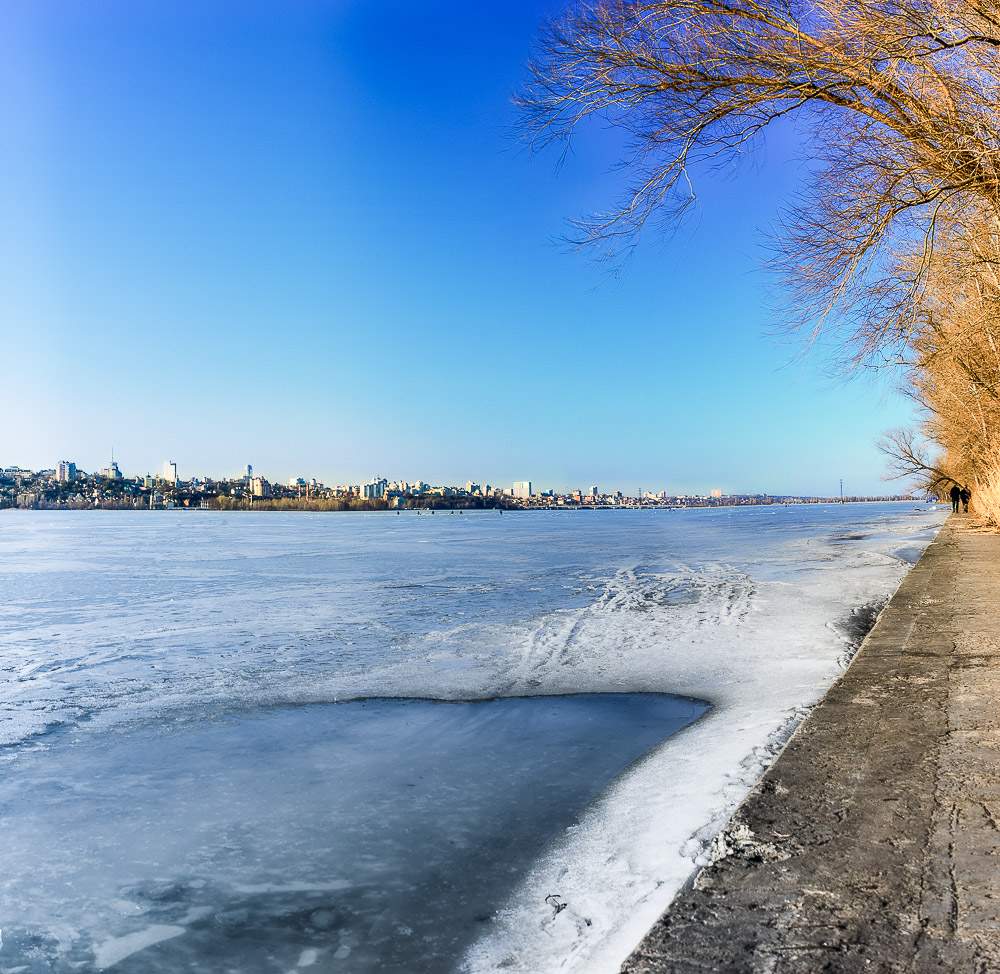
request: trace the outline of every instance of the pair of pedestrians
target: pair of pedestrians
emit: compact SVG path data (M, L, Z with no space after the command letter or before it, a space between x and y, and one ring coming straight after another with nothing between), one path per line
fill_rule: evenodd
M957 513L959 510L959 503L961 502L964 513L968 512L969 501L971 498L971 491L966 487L959 488L958 485L953 485L950 491L953 512Z

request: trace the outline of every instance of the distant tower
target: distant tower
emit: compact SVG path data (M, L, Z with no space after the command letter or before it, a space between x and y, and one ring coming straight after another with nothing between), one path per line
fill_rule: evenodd
M253 478L253 469L251 464L247 464L245 468L244 480L251 481Z
M101 474L104 478L117 480L124 478L114 458L113 448L112 446L111 455L111 459L108 466L101 471Z
M163 479L175 487L178 481L177 472L177 464L173 461L169 460L164 462L163 467Z

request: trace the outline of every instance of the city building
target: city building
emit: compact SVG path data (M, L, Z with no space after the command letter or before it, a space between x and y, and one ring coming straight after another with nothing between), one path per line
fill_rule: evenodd
M363 487L363 495L365 499L382 499L385 495L388 484L387 480L383 478L375 478Z
M165 461L163 474L125 480L112 454L111 463L98 474L89 475L69 460L61 460L54 469L32 471L15 466L0 469L0 507L52 507L57 505L128 506L220 506L223 499L248 506L251 498L296 498L326 504L332 509L353 506L352 497L377 501L376 507L434 507L473 508L493 506L533 509L570 509L606 507L636 507L648 510L682 508L830 502L831 498L724 493L722 488L712 488L704 495L668 495L666 491L640 490L627 496L620 490L601 495L597 486L558 493L551 488L536 492L531 481L515 482L512 488L496 488L469 479L463 486L432 486L423 481L407 482L376 477L364 485L327 487L315 478L293 478L287 487L256 477L218 480L191 478L180 495L173 498L174 488L180 486L175 461ZM843 501L909 500L909 495L844 497ZM254 473L249 463L245 468L247 474Z

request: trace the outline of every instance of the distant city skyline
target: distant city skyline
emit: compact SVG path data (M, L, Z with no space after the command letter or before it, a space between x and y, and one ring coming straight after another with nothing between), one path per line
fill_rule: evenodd
M114 460L97 474L79 470L72 461L60 460L55 469L30 471L16 465L0 469L0 510L167 510L356 512L446 510L453 512L493 510L651 509L662 510L724 506L759 506L866 501L918 500L911 495L825 495L765 494L712 488L709 492L671 493L664 490L604 491L594 484L586 490L558 491L537 486L528 481L516 481L510 487L468 480L463 484L394 480L377 476L361 484L334 484L294 477L285 484L254 475L251 464L246 465L244 477L232 479L205 476L180 479L175 461L165 461L161 474L124 477Z
M362 484L382 475L378 472L348 476L330 465L324 473L315 469L321 466L270 470L264 464L241 462L202 465L196 469L189 467L182 461L153 460L148 464L132 464L127 459L118 464L119 454L110 460L89 462L59 460L38 464L19 463L15 458L0 456L0 470L13 465L35 471L55 469L62 463L71 463L75 468L90 474L100 474L115 463L126 477L164 476L168 464L173 464L177 479L204 478L234 480L261 475L274 483L285 483L298 477L329 484ZM850 487L848 479L836 477L827 490L789 491L778 484L769 489L752 489L736 485L726 488L732 478L720 477L710 482L693 474L679 473L663 482L655 481L655 491L673 494L707 494L720 489L723 493L798 494L805 496L835 496L840 493L842 482ZM517 480L523 473L478 478L478 482L517 488L519 483L530 483L533 489L590 492L596 485L602 493L625 492L635 496L641 491L654 489L654 479L650 478L632 483L624 478L611 478L604 483L616 483L615 487L607 488L594 484L595 477L582 476L575 482L550 482L534 476L529 480ZM851 489L853 494L898 494L910 486L904 482L879 480L875 489ZM453 477L436 477L432 482L455 484L468 482L470 475L467 471ZM426 471L419 476L408 472L404 475L394 474L387 479L414 482L427 478ZM392 470L392 463L383 465L386 470ZM347 468L357 471L356 465Z
M460 484L471 471L493 483L524 477L564 490L600 484L691 493L727 484L762 493L831 494L841 478L860 494L892 493L906 485L880 480L885 464L872 443L884 429L911 423L911 405L892 390L830 380L823 347L800 360L800 349L777 341L763 237L809 164L797 132L782 124L767 133L766 151L740 174L690 172L700 202L697 219L670 241L651 230L620 275L555 243L569 219L603 207L622 190L613 169L623 149L617 133L594 126L583 131L560 168L558 151L532 157L512 135L518 120L509 95L523 80L532 37L558 0L515 0L503 5L315 0L290 6L277 0L76 4L44 0L12 0L0 8L0 105L6 148L0 159L0 250L7 420L0 429L0 461L47 469L64 456L91 470L106 465L111 446L129 472L157 472L169 456L184 470L238 475L249 457L262 472L358 482L375 471L421 472Z
M721 487L716 485L687 490L673 490L660 485L620 485L609 487L593 484L569 486L546 484L531 480L495 479L473 479L467 476L457 479L426 479L422 476L411 477L385 476L380 473L353 479L335 475L326 477L301 472L283 476L271 476L253 463L242 463L239 472L219 473L213 470L185 471L175 460L166 460L145 470L122 469L113 455L106 465L89 467L73 460L61 459L51 464L33 467L25 464L6 462L0 456L0 475L9 470L23 470L35 473L52 471L58 481L73 480L78 476L100 476L152 482L165 481L175 483L261 479L274 484L288 485L313 483L330 487L365 486L379 481L398 484L417 484L452 487L473 485L508 491L516 500L547 493L566 495L578 493L585 497L619 494L632 497L653 496L687 496L708 497L766 495L787 496L835 497L840 495L887 496L906 493L902 487L886 486L883 490L870 491L846 489L841 479L830 491L808 493L786 490L753 490L738 485Z

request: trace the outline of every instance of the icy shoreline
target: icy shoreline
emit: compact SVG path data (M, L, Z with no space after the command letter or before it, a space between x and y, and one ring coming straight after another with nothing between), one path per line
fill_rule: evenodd
M701 692L713 707L698 721L656 747L623 774L586 811L577 827L550 846L507 906L495 916L493 927L467 954L459 968L462 974L502 971L520 974L602 974L617 969L697 870L711 861L713 839L804 719L847 666L874 620L873 606L885 606L937 527L922 542L908 547L902 559L895 539L884 547L863 536L855 539L875 548L869 565L855 565L856 574L837 595L853 597L834 618L828 608L807 619L821 601L822 579L796 583L803 598L797 611L775 621L784 649L804 644L826 662L824 677L782 694L782 667L771 669L772 686L758 680L756 694L740 682ZM742 634L759 645L774 637L765 629ZM560 909L551 909L542 892L557 893ZM788 584L773 579L758 585L757 598L769 584ZM881 561L879 547L894 561Z
M470 950L458 968L464 974L496 970L522 972L605 971L616 969L695 872L710 861L710 846L738 804L767 768L811 708L800 707L748 755L740 745L719 750L720 727L728 720L750 717L750 712L723 711L714 706L693 724L651 750L612 783L581 816L579 822L546 850L509 904L494 917L494 929ZM705 818L700 795L707 788L723 799ZM718 763L707 769L703 760L706 737L711 739ZM609 905L606 894L612 887L620 901ZM673 780L668 791L657 787L655 780ZM623 849L620 836L629 835L630 850ZM678 759L679 750L688 750L690 757ZM557 909L546 900L557 896Z
M258 759L248 718L268 708L298 714L274 744L282 754L311 729L307 708L352 699L419 698L440 701L633 693L712 701L713 710L633 763L552 840L465 958L464 971L593 974L615 968L706 854L713 835L759 774L789 728L835 679L853 650L858 610L888 598L944 516L911 506L767 508L555 517L526 513L497 519L271 516L267 518L45 514L0 519L0 580L8 593L0 639L3 692L0 711L9 796L27 768L65 768L51 779L72 796L71 768L89 741L141 741L152 727L193 741L189 758L164 760L160 793L187 787L192 767L217 762L203 742L232 726L241 756L224 768L253 796ZM27 830L7 851L3 874L11 876L1 917L9 962L12 926L36 908L68 970L91 970L100 944L114 957L146 929L206 924L217 935L265 946L290 924L309 931L310 967L366 971L378 953L407 945L406 933L378 922L337 942L351 899L334 864L307 879L296 877L284 850L299 825L292 813L263 828L264 813L237 808L213 850L242 874L229 882L224 870L165 880L153 859L126 882L91 931L51 919L61 912L19 886L48 841L30 832L33 809L47 807L24 792L11 808ZM415 743L433 761L472 727L457 719L445 734L421 730ZM125 967L188 950L179 934L129 954ZM462 779L487 802L489 768L474 764L440 783L449 789ZM340 828L330 817L316 816L297 841L306 850ZM95 855L81 888L104 889L106 869ZM406 844L408 823L394 818L385 848ZM377 721L357 738L366 747L383 734ZM258 859L280 875L249 875ZM301 895L328 898L308 909L296 904ZM562 764L557 776L571 774L580 761ZM390 809L404 784L385 793ZM191 818L212 820L214 804ZM52 822L45 835L69 834ZM427 889L447 889L439 877Z

